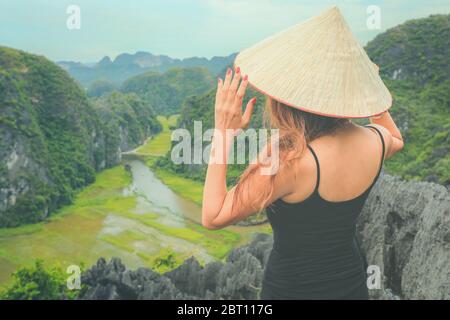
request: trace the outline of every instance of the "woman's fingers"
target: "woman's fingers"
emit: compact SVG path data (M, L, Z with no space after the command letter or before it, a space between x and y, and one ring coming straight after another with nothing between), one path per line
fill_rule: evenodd
M235 103L240 105L237 106L241 107L242 101L245 95L246 90L248 85L248 77L249 76L245 75L240 85L235 97Z
M216 99L216 103L223 100L223 89L222 91L223 85L223 80L220 78L217 79L217 84Z
M218 82L218 86L216 99L221 99L223 102L227 101L227 105L225 109L233 113L242 115L242 119L243 127L246 127L250 122L256 100L256 98L251 99L247 105L245 112L243 115L242 114L242 102L245 95L248 84L248 79L247 75L241 80L241 72L238 66L234 75L230 68L228 68L226 76L223 82L219 77Z
M216 99L217 99L221 98L222 92L223 82L221 78L218 78L218 81L216 95Z
M231 83L232 75L232 71L229 67L227 70L227 71L223 85L222 89L224 93L227 93Z
M228 93L228 98L230 98L230 100L234 100L234 97L238 88L241 77L240 69L241 68L237 67L232 81L231 82L230 87Z
M242 127L245 128L249 125L257 99L254 97L248 102L244 113L242 119Z

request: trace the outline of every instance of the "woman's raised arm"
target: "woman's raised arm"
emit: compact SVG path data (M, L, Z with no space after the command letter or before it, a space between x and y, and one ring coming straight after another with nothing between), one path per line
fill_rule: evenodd
M238 130L246 128L250 122L256 99L251 99L246 106L246 110L242 114L242 105L248 83L246 75L241 82L241 75L238 67L233 78L231 69L228 69L225 80L218 80L215 108L215 129L212 141L211 152L204 186L202 210L202 224L209 229L218 229L237 222L246 218L257 210L253 205L266 184L270 183L271 176L261 174L258 169L249 179L247 183L239 192L245 193L245 202L233 209L233 200L236 195L236 186L228 191L226 183L227 163L230 148L233 144L234 136ZM275 199L287 193L287 186L279 182L283 175L279 175L275 178L274 191L270 199ZM253 186L250 191L248 186Z

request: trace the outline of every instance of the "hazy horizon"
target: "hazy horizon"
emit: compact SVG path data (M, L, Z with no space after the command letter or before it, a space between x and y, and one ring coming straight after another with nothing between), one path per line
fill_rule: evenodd
M165 55L176 58L227 56L251 45L273 34L313 16L334 5L338 6L360 43L364 45L378 34L407 20L425 17L431 14L445 14L450 12L450 0L432 0L424 2L419 0L347 0L335 1L321 0L317 1L273 0L161 0L148 1L93 0L62 0L57 2L49 0L0 0L0 45L6 46L44 55L54 61L72 61L86 63L94 63L108 55L113 61L117 55L124 53L149 52L155 55ZM81 28L77 30L69 30L66 25L69 16L66 12L68 5L77 5L81 12ZM381 11L381 28L376 30L368 30L366 23L368 17L367 8L371 5L377 5Z
M168 55L148 51L140 50L136 50L138 51L130 52L123 52L118 54L114 56L108 55L107 54L103 56L99 59L95 61L87 61L65 60L66 59L59 60L55 60L53 61L60 62L79 62L83 64L90 64L97 63L101 60L106 57L109 57L113 62L119 55L126 54L134 55L140 52L145 53L149 53L156 56L168 56L173 59L180 59L180 60L192 58L205 58L209 60L213 58L214 57L226 57L238 52L230 52L229 54L219 55L215 55L210 57L198 56L179 57L175 57Z

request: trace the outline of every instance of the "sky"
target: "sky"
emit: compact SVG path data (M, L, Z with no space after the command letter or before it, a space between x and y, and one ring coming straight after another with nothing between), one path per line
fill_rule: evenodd
M68 60L86 62L95 62L107 55L113 58L121 53L128 52L146 51L156 54L165 54L175 58L224 56L241 50L273 34L320 13L331 6L337 5L341 11L355 36L364 45L378 34L409 19L425 17L431 14L450 13L450 0L339 0L335 1L321 0L308 1L298 0L0 0L0 45L11 47L43 55L54 61ZM374 12L367 12L369 6L377 6L380 11L380 28L370 30L367 26L367 21ZM79 28L71 29L67 28L67 20L74 16L66 11L70 5L76 5L80 11Z

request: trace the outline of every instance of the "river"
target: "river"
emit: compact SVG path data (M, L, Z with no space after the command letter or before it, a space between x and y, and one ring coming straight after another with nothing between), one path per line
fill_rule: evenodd
M128 157L122 163L128 166L132 175L132 183L119 192L119 197L136 199L134 207L121 214L114 210L86 215L81 213L88 209L95 211L96 207L74 210L77 212L61 216L44 224L41 231L25 232L6 237L0 237L0 285L10 279L10 274L20 266L30 264L37 258L58 263L62 266L83 262L88 266L93 263L100 257L120 257L129 268L148 266L148 258L160 254L162 250L167 249L183 255L183 259L194 254L203 263L216 259L210 253L212 249L190 240L205 237L208 245L214 240L220 245L221 239L213 232L199 228L201 217L201 209L197 204L182 197L174 192L159 179L142 161ZM239 245L247 242L252 233L261 231L261 226L231 226L225 229L231 234L236 234L240 237Z

